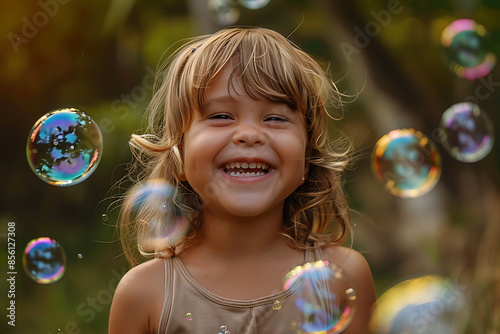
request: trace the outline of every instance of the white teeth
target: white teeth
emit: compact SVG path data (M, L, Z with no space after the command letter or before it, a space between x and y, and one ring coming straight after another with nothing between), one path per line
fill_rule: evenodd
M236 177L249 177L263 175L267 173L269 168L270 168L268 164L261 162L249 162L251 163L243 162L231 162L225 164L224 167L225 170L228 175ZM249 169L253 171L246 171L244 170Z
M266 173L262 172L237 172L231 171L228 175L236 177L248 177L264 175Z

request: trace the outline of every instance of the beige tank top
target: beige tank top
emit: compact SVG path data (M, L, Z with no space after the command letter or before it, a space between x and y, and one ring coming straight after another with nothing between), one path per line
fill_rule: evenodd
M165 274L165 286L163 306L158 329L158 334L290 334L297 334L297 322L303 315L295 305L297 301L293 295L294 289L278 292L268 296L248 301L236 300L221 297L212 293L196 282L182 262L178 257L164 258ZM321 249L305 251L304 263L322 259Z

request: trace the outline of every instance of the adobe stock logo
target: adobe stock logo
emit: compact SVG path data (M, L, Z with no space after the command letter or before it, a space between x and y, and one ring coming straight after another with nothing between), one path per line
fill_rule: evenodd
M65 5L71 0L39 0L38 3L40 9L33 14L31 18L24 16L21 19L22 24L21 31L21 35L11 32L6 35L16 55L19 51L20 44L27 44L38 35L39 31L48 24L50 18L52 18L58 14L60 9L60 5Z

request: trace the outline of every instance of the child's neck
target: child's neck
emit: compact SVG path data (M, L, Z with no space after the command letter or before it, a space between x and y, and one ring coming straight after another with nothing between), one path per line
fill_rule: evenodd
M269 215L261 217L243 217L215 215L209 213L203 215L203 227L200 244L207 251L215 256L230 259L241 259L246 257L250 257L254 258L260 255L264 256L270 252L275 251L286 244L285 237L281 235L283 223L281 213Z

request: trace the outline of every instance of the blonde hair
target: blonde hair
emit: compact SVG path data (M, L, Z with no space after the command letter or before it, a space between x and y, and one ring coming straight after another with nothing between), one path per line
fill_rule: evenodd
M207 87L228 62L234 60L233 74L241 79L246 91L251 97L264 98L289 105L304 117L308 138L306 158L309 168L304 182L285 201L283 234L288 237L291 246L300 249L343 243L350 234L350 212L348 204L340 185L340 174L347 165L347 151L334 148L328 137L328 108L341 106L341 95L317 62L287 39L278 33L269 29L253 27L231 27L212 34L191 39L169 57L159 71L154 95L148 107L149 116L147 134L139 135L133 134L129 143L136 159L133 172L139 182L158 179L163 180L172 186L176 194L174 202L178 208L188 212L189 230L185 236L176 242L154 249L147 249L137 241L141 239L141 233L146 233L152 210L132 215L134 203L137 199L133 188L126 194L120 216L120 232L125 253L132 266L136 261L137 250L144 256L172 256L179 253L199 236L201 224L201 204L198 196L184 179L183 170L183 159L180 150L184 134L189 127L196 112L201 112L205 103ZM183 194L182 199L178 201L178 194Z

